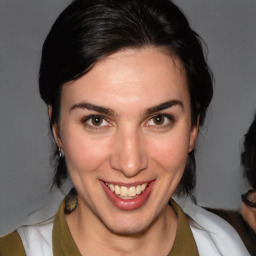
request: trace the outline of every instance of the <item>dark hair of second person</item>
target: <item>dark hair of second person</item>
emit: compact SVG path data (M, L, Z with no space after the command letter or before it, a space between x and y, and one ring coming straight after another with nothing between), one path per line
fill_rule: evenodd
M244 168L245 175L249 183L255 191L256 187L256 115L255 113L254 119L247 132L244 137L244 150L241 155L241 161Z

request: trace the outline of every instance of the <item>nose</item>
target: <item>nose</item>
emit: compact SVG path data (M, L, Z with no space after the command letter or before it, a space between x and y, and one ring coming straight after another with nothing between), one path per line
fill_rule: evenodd
M131 132L128 131L124 132L119 132L119 133L116 139L115 145L113 149L113 152L110 159L110 164L113 169L120 171L127 177L131 177L135 176L140 172L146 169L148 165L148 159L143 141L138 131Z

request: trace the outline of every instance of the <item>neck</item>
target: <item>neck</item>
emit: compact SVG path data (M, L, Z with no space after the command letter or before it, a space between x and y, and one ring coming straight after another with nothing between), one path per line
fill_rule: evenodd
M79 250L82 255L108 255L117 256L131 255L138 256L145 255L149 256L153 255L164 256L170 252L175 240L178 225L176 215L173 209L169 206L167 206L156 219L147 229L135 234L124 235L117 234L108 229L99 219L95 225L95 218L94 214L89 214L78 207L74 212L66 216L66 220L73 238Z
M252 208L248 206L243 203L242 202L241 210L241 214L243 218L249 225L254 231L256 234L256 209L254 208Z

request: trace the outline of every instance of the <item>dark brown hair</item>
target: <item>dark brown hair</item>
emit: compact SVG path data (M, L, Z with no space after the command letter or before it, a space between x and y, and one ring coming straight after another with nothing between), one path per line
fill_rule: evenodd
M87 73L98 61L111 54L123 49L150 46L165 48L170 54L179 58L186 72L191 102L192 125L196 125L198 115L200 115L200 125L204 120L205 114L212 97L213 92L211 72L206 62L200 37L191 28L185 16L175 4L168 0L76 0L71 3L60 15L52 26L43 46L39 80L40 94L45 103L52 106L52 116L50 121L51 125L58 122L60 110L60 101L62 86L66 82L77 79ZM191 152L188 157L186 168L178 189L178 193L188 193L195 187L195 163L194 152ZM65 160L60 158L56 168L54 182L57 186L61 186L62 181L67 175ZM54 156L59 152L55 147Z
M248 180L248 181L253 188L254 189L256 189L256 115L255 113L254 119L247 132L244 137L244 150L241 155L241 161L244 168L245 174Z

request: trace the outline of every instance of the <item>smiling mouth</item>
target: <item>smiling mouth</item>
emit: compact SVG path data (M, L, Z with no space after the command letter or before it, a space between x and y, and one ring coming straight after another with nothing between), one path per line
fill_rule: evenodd
M105 185L116 195L120 198L123 199L131 199L135 198L143 192L147 188L149 183L145 183L140 185L128 187L124 186L120 186L115 184L107 183L105 181Z

